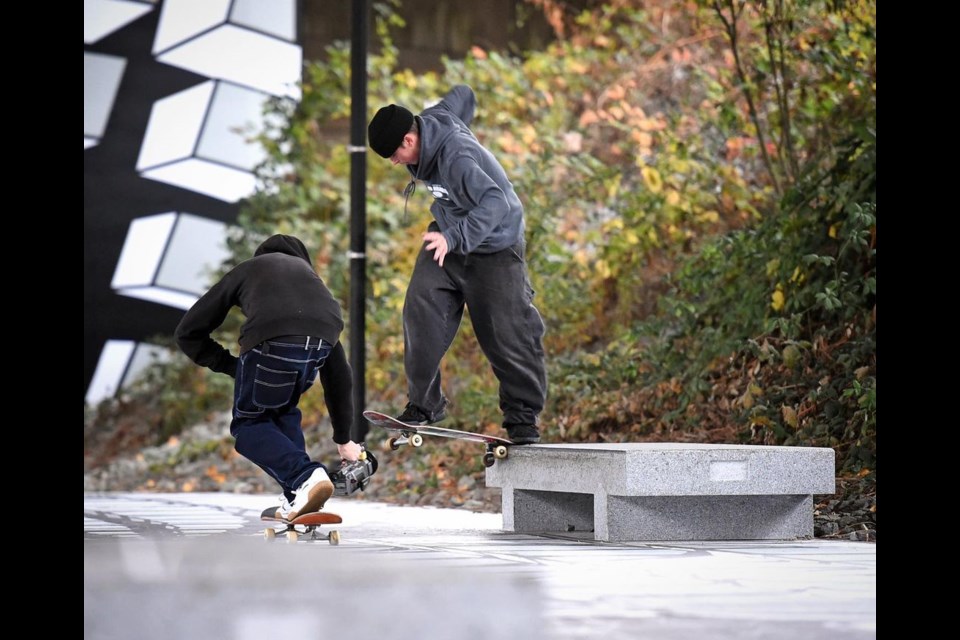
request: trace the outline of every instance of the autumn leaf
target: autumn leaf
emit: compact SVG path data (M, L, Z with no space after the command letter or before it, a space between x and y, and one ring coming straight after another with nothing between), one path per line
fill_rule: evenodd
M597 113L592 110L586 110L581 116L579 120L579 125L582 127L586 127L590 125L599 121L599 116L598 118Z
M800 350L794 345L787 345L783 350L782 354L784 365L789 368L794 368L798 363L800 359Z
M797 411L791 407L784 405L781 409L784 422L792 428L797 429L799 424Z
M778 287L773 293L771 297L771 308L775 311L779 312L784 309L785 303L785 296L782 290Z
M219 471L218 467L215 465L210 465L206 470L204 474L218 484L222 484L227 480L226 475Z
M646 166L641 169L641 174L651 193L658 193L662 192L663 182L660 174L654 167Z

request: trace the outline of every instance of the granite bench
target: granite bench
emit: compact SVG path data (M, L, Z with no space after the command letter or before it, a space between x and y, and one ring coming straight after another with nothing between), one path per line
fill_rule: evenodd
M587 531L600 541L703 540L777 540L813 537L813 494L832 494L835 490L834 450L828 448L695 444L627 443L623 444L574 444L513 446L507 457L486 470L486 485L502 489L503 528L508 531L535 533Z

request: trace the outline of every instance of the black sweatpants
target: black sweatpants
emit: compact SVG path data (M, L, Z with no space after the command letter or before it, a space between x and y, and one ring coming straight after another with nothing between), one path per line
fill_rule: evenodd
M410 402L433 415L443 408L446 400L441 390L440 362L458 331L465 305L469 309L476 336L500 384L499 395L504 427L521 424L535 424L545 403L547 386L543 346L544 322L532 302L533 294L521 246L490 254L447 254L442 268L433 259L433 252L420 251L407 292L403 312L405 348L404 360Z

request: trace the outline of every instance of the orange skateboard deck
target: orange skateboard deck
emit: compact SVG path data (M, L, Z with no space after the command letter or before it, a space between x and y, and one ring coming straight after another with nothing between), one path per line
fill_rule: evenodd
M312 539L326 539L332 545L339 545L340 537L339 531L333 530L326 534L321 533L317 530L323 525L338 524L342 523L341 516L328 512L312 512L300 515L292 520L286 520L276 517L276 507L271 507L264 510L261 514L261 520L282 523L284 528L271 527L264 530L264 539L271 540L281 534L285 535L289 542L295 542L301 537L309 534Z

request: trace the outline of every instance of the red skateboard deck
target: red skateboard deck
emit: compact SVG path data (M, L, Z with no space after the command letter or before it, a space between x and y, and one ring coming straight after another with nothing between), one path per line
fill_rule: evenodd
M333 530L326 534L319 533L317 530L323 525L338 524L342 523L342 518L337 514L326 512L313 512L302 514L291 520L286 520L276 517L276 507L271 507L264 510L261 514L261 521L277 522L285 525L282 529L271 527L264 530L264 537L268 540L274 539L278 534L284 534L289 542L295 542L301 537L308 534L314 539L327 539L331 545L339 545L340 537L339 531Z

